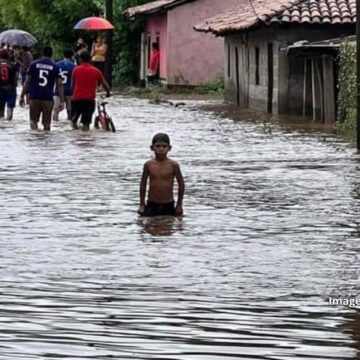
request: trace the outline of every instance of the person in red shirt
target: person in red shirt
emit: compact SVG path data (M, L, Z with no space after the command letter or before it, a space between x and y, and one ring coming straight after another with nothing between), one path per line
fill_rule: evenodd
M95 101L97 85L100 83L105 89L107 97L111 96L109 86L100 70L99 70L90 64L90 53L87 51L83 51L79 56L80 65L75 67L72 73L72 86L71 109L72 129L78 129L77 121L81 115L81 122L83 125L83 130L89 130L95 108Z
M1 48L0 51L0 118L4 117L5 109L5 105L7 109L6 120L12 120L13 116L13 111L15 107L16 101L16 87L18 76L18 66L10 61L10 57L9 53L7 49Z
M160 56L159 47L158 43L153 42L155 43L152 43L152 51L150 57L150 64L148 71L148 75L147 77L148 81L155 83L159 80L159 66Z

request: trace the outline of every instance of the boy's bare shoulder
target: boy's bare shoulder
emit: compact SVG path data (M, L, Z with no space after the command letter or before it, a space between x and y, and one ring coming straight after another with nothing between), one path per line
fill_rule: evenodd
M167 159L169 162L170 163L173 165L177 165L178 167L179 163L177 161L172 159L173 158L169 158Z
M147 167L153 163L154 163L155 160L154 159L150 159L148 160L144 163L144 167Z
M176 161L170 158L168 158L164 161L162 161L160 162L155 159L151 159L147 160L144 164L145 167L149 166L153 164L159 164L166 165L179 166L179 163Z

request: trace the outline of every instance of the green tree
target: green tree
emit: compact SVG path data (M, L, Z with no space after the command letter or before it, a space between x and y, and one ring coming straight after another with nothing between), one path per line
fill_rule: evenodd
M122 84L135 84L139 78L140 48L141 34L144 30L144 23L142 19L129 19L124 17L123 12L128 8L150 2L146 0L114 0L114 20L116 27L114 37L115 59L114 64L114 73L115 81Z
M97 34L92 31L77 31L73 30L74 25L82 18L92 16L104 16L105 0L18 0L14 1L0 0L0 29L3 30L15 28L22 29L33 34L40 41L35 48L35 54L45 45L49 44L55 49L55 58L60 57L64 47L72 47L77 37L82 36L90 43ZM140 37L144 28L142 19L126 19L122 14L127 8L149 2L149 0L114 0L114 27L113 58L114 80L119 83L131 84L137 82L140 57Z
M73 42L79 35L73 28L77 21L84 17L101 14L102 9L101 5L102 1L96 0L81 1L75 0L20 0L14 1L0 0L0 23L3 29L7 29L16 28L25 30L33 34L39 41L39 48L46 44L51 44L55 49L59 51L65 46L72 46Z

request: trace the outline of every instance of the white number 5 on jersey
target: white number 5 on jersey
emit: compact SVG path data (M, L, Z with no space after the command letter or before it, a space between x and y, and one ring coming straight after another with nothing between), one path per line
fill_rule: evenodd
M68 71L64 70L66 71L63 70L59 72L61 73L60 74L62 78L62 83L65 84L67 83L68 75Z
M45 87L48 83L48 78L47 78L49 74L49 71L47 70L41 69L39 73L39 80L40 78L39 84L40 86Z

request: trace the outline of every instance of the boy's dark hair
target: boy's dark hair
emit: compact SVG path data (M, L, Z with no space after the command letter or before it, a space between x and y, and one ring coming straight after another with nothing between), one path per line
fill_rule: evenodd
M51 58L53 54L53 49L51 47L47 46L45 48L44 46L43 52L43 56L48 57L50 57Z
M71 49L65 49L63 52L64 57L68 59L71 59L73 57L74 53Z
M152 48L156 50L159 50L159 44L157 42L153 42L152 44Z
M170 140L169 136L165 133L158 133L156 134L155 134L152 140L152 145L156 144L158 142L164 142L170 145Z
M80 53L79 58L80 58L82 62L90 62L91 57L89 52L88 51L84 51Z

